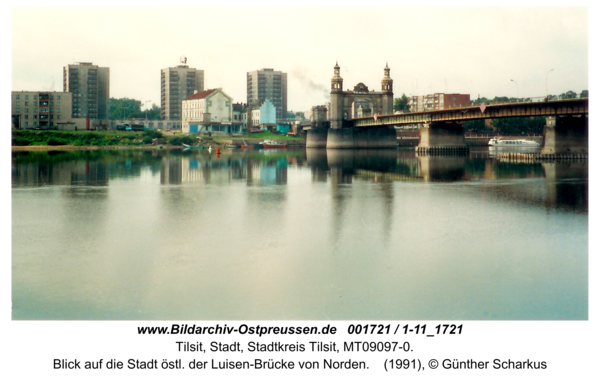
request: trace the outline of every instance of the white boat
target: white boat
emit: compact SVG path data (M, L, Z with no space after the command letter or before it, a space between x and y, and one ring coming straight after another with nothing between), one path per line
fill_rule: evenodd
M512 140L496 138L491 138L488 144L495 147L537 147L541 145L534 141L527 140L521 139L516 140Z

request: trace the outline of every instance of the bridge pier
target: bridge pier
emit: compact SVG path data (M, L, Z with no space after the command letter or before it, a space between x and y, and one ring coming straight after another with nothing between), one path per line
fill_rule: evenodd
M329 129L327 140L327 149L360 149L383 148L397 148L396 130L392 127L359 128L353 127L351 128L333 129Z
M308 130L307 137L306 148L312 148L343 149L372 149L393 148L397 148L396 130L392 127L358 128L353 127L349 128L336 128L318 129Z
M541 155L559 155L582 154L588 154L588 119L587 115L580 115L576 116L557 116L547 117L543 133L543 142Z
M306 146L308 148L325 148L327 144L327 139L329 128L315 128L307 131L307 135Z
M434 122L426 123L419 129L420 137L420 141L416 149L417 153L438 154L464 154L468 153L469 149L465 141L463 127L461 123L452 121L454 122Z

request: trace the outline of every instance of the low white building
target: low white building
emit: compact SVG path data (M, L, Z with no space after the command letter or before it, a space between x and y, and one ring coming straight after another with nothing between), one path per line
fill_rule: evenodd
M223 92L221 88L196 92L182 101L182 133L193 134L207 132L213 132L234 133L241 132L241 122L237 121L233 121L233 107L232 98Z

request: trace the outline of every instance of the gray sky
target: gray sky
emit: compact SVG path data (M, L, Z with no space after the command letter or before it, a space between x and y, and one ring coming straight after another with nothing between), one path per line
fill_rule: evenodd
M386 61L391 69L395 97L439 92L471 94L471 98L503 96L533 97L546 95L546 78L549 92L556 94L572 90L578 93L588 88L588 9L584 7L316 7L230 7L224 8L186 7L12 7L12 90L62 90L62 67L77 62L90 62L110 69L111 80L110 97L127 97L160 105L160 69L178 65L181 56L186 56L188 66L205 70L205 89L220 87L237 102L246 102L246 72L269 67L288 73L288 110L303 111L329 100L330 81L336 61L340 64L345 89L351 89L361 81L371 89L380 90Z

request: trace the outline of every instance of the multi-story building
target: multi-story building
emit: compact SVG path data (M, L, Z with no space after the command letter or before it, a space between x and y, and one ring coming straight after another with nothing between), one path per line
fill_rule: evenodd
M242 127L245 128L247 127L247 108L246 104L238 103L234 103L232 109L233 121L238 121L242 122Z
M77 64L65 66L63 72L63 91L73 93L72 118L84 118L106 120L109 118L110 80L110 69L106 67L100 67L88 62L81 62Z
M271 68L265 68L263 69L247 73L247 94L248 106L252 108L260 107L268 98L276 109L276 119L285 119L287 116L287 74L280 71L275 71Z
M184 65L180 65L176 67L161 69L161 120L166 120L173 121L173 127L177 128L177 124L181 122L182 116L182 100L192 95L197 91L204 91L204 70L200 70Z
M233 107L232 98L225 93L219 88L199 92L187 97L182 100L182 133L189 133L217 132L228 133L241 133L242 121L233 121Z
M46 129L71 122L72 118L72 105L73 93L67 92L13 91L11 93L11 105L12 127L20 129Z
M411 112L418 112L432 110L447 109L463 107L467 107L470 106L470 94L450 94L436 93L423 96L413 96L409 98L408 104Z

